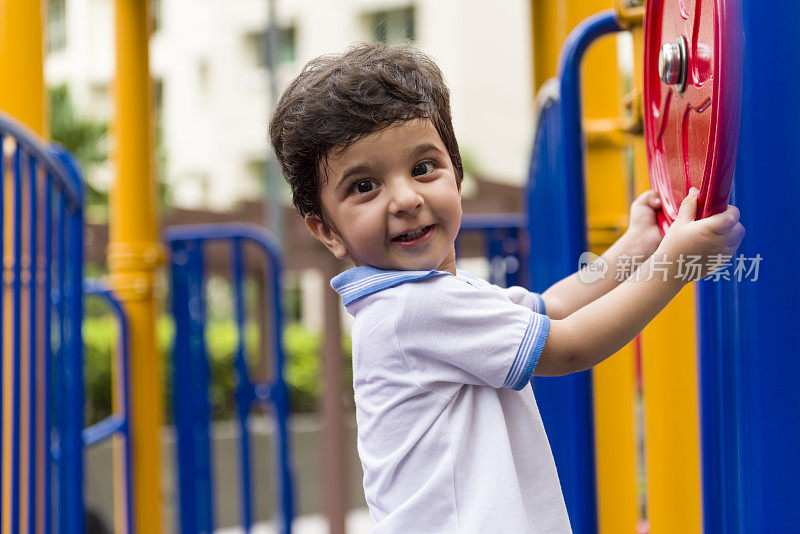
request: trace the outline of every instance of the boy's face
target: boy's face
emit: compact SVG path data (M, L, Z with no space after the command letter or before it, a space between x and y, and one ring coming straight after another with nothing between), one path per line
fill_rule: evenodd
M306 223L313 236L319 240L338 258L348 257L357 265L368 265L389 270L446 270L455 274L455 257L454 242L460 227L462 214L460 192L451 160L439 134L429 119L415 119L372 133L342 150L333 150L320 170L323 181L320 194L325 223L313 215L306 216Z

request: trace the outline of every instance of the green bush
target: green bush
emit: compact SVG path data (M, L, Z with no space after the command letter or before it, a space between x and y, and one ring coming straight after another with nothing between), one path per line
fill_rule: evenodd
M112 410L111 365L112 348L117 336L115 320L109 316L95 316L84 319L86 410L86 423L91 424L109 416ZM285 363L284 374L289 390L291 410L295 413L316 411L321 387L320 335L309 331L298 323L290 323L284 330ZM209 396L213 419L228 419L233 417L234 403L234 361L238 338L235 322L231 320L213 320L206 325L206 343L209 359L211 379ZM174 325L170 317L164 316L157 321L157 342L162 370L162 380L167 410L164 420L171 421L171 349L174 332ZM251 370L256 361L259 348L259 332L256 323L249 323L245 330L245 346ZM347 398L352 400L352 370L350 362L350 340L347 336L344 341L343 380Z
M86 425L97 422L110 415L112 411L112 385L111 354L113 345L117 337L117 328L115 320L110 316L86 317L83 324L84 350L85 410Z

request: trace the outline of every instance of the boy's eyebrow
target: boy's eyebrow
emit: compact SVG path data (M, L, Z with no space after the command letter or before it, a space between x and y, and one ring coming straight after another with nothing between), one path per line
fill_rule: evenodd
M365 164L360 164L346 170L341 177L337 183L334 189L338 189L351 175L362 173L369 170L369 166Z
M361 163L353 167L346 169L337 183L334 189L338 189L350 176L366 172L370 170L370 165L363 163ZM409 157L415 157L425 152L432 151L443 153L442 149L435 144L427 141L420 144L408 151Z
M432 151L443 152L440 147L433 143L428 141L429 142L424 142L417 146L409 152L412 156L416 156L420 154L425 152Z

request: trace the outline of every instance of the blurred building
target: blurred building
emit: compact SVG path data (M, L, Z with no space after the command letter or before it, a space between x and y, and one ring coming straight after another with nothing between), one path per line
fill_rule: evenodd
M468 171L505 184L522 185L526 172L532 132L532 88L529 1L509 0L490 8L481 0L275 0L279 31L277 76L282 89L308 60L321 54L345 50L353 41L409 39L436 58L451 88L454 123ZM265 50L268 0L151 0L152 30L150 63L153 77L153 97L164 177L171 189L174 205L187 208L221 210L232 209L240 200L261 198L269 150L266 130L270 99ZM112 83L114 69L113 0L48 0L48 46L45 72L48 84L67 83L78 109L97 118L109 119L113 112ZM96 170L90 178L98 186L108 185L113 170L108 166Z

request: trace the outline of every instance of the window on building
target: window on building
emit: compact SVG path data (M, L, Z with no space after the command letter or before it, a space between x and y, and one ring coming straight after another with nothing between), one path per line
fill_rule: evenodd
M151 32L156 32L161 28L162 16L162 0L149 0L149 19L150 28Z
M160 128L162 124L163 106L163 98L164 88L163 79L157 78L152 80L152 107L156 128Z
M201 94L204 99L208 99L209 89L209 67L208 60L204 58L199 60L197 66L198 80Z
M265 158L250 159L246 164L246 172L249 180L252 185L254 190L259 192L263 196L267 187L266 183L267 177L267 162Z
M65 0L48 0L47 38L47 48L48 52L53 52L63 50L66 45L66 11Z
M278 65L295 62L296 58L296 28L293 26L286 26L278 29L276 61ZM246 36L246 45L249 54L252 59L251 62L257 66L262 67L267 66L267 40L266 31L252 32Z
M413 5L408 7L384 10L367 13L364 17L364 21L371 39L375 41L384 42L388 43L402 41L415 41L415 24L414 17L415 13Z

